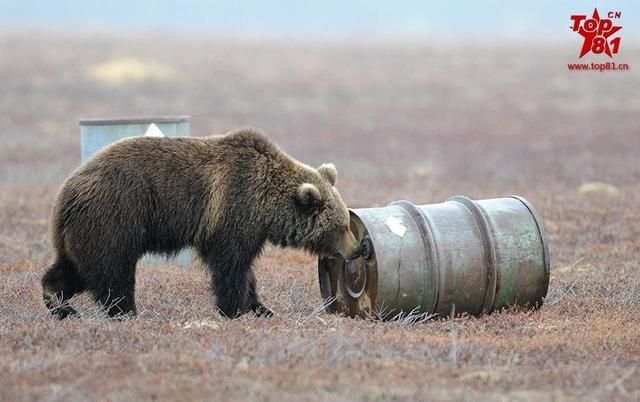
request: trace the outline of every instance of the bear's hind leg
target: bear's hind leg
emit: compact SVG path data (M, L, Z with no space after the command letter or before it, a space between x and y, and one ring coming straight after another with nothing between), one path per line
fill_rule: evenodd
M122 264L112 268L111 275L107 280L104 279L92 289L92 292L97 304L105 310L110 317L124 318L126 316L133 316L137 314L135 302L135 261Z
M42 279L43 293L43 297L45 304L53 316L59 319L63 319L71 315L76 315L77 311L69 305L70 299L75 295L85 290L84 283L77 274L75 265L65 256L63 255L58 257L57 261L49 267Z
M94 296L96 301L107 313L111 317L116 317L133 316L137 314L137 311L135 303L135 295L134 291L135 281L132 277L132 279L126 280L121 279L117 281L112 281L99 293Z

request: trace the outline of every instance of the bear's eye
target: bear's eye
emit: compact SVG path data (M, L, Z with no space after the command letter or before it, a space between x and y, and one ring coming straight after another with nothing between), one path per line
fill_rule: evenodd
M298 205L298 208L306 214L316 217L322 213L326 208L327 207L323 204L319 205Z

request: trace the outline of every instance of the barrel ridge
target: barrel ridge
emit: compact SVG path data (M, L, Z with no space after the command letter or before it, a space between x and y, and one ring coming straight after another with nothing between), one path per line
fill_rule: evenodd
M499 273L497 267L497 261L494 241L493 240L493 233L489 221L485 215L486 213L482 207L473 200L465 196L457 195L446 200L446 202L456 202L464 206L473 216L479 228L482 238L485 254L485 262L487 266L487 279L485 289L485 293L482 304L481 312L492 312L494 305L497 287Z
M399 200L389 204L389 206L399 206L409 213L416 223L419 229L423 243L429 254L431 271L430 274L432 285L431 293L432 295L431 305L429 306L423 297L423 311L432 314L436 311L439 297L439 281L440 271L438 261L438 253L431 226L430 220L424 215L419 207L408 201L404 200Z

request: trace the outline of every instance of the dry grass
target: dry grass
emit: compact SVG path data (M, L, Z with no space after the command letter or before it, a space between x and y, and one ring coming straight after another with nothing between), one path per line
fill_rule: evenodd
M0 400L186 400L190 399L315 400L640 400L640 194L638 74L633 73L572 74L563 69L574 49L441 47L428 44L371 47L353 44L288 44L198 40L21 37L0 35L0 74L3 78L0 112ZM350 206L372 206L403 198L425 203L438 202L458 192L478 199L516 193L527 197L544 217L551 243L552 275L547 304L538 312L513 311L488 316L424 322L412 319L378 322L329 315L322 310L314 258L300 252L269 248L256 267L264 300L277 314L270 320L249 316L227 321L214 314L206 274L201 269L141 268L138 274L137 300L140 316L120 322L105 319L85 295L73 301L83 313L80 318L58 322L49 318L41 300L39 278L51 255L46 232L48 211L57 187L79 160L77 117L191 113L193 134L219 133L246 123L262 127L289 153L312 164L333 160L340 169L339 187ZM170 68L174 75L170 82L145 81L119 86L97 84L88 74L94 65L129 57ZM615 186L615 191L578 191L582 183L599 182ZM625 63L637 65L631 45L627 43Z

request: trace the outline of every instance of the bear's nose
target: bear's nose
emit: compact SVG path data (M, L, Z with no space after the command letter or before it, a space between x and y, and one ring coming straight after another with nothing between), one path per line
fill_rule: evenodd
M360 243L359 250L359 256L360 256L365 259L369 259L371 257L372 253L372 246L370 238L368 236L364 237Z

